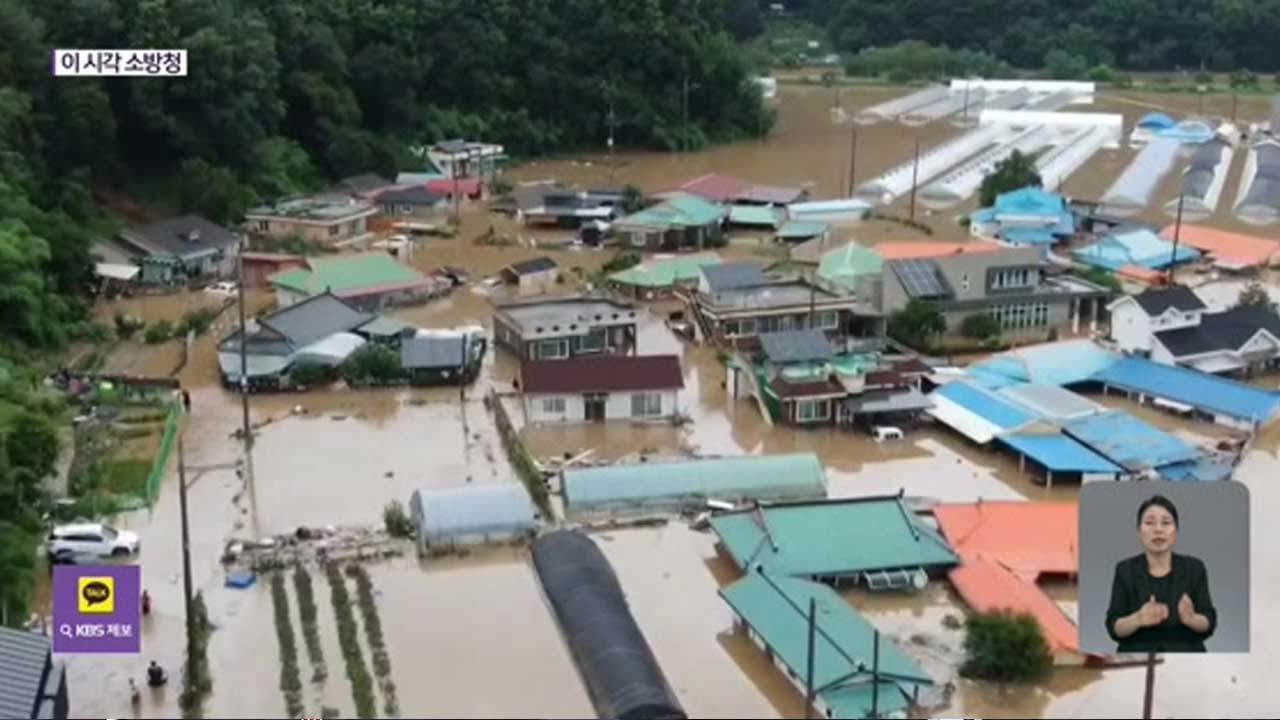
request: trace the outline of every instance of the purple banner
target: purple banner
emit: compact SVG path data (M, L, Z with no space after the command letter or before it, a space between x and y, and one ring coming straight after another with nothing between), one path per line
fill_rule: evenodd
M141 644L140 569L138 565L105 565L101 566L57 565L53 569L53 652L58 653L139 653Z

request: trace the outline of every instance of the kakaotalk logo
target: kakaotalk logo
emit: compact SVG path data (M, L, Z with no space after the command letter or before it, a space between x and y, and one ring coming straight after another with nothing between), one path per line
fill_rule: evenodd
M113 614L115 609L114 594L114 579L110 577L80 577L78 581L78 609L81 614Z

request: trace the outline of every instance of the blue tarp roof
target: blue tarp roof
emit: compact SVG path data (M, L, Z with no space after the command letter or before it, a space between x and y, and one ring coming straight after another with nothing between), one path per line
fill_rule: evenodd
M999 437L1000 441L1050 470L1055 472L1120 473L1122 469L1078 442L1062 434L1042 435L1027 435L1013 434Z
M935 393L948 399L972 413L1005 430L1013 430L1037 419L1034 415L990 392L962 380L956 380L941 386Z
M1164 129L1173 127L1175 123L1168 115L1158 112L1154 112L1146 115L1138 121L1137 126L1154 129Z
M1265 424L1275 416L1280 407L1280 394L1229 379L1189 369L1156 363L1142 358L1127 357L1094 374L1093 379L1116 387L1182 403L1209 412Z
M1137 471L1196 460L1201 457L1200 451L1178 438L1162 431L1127 413L1120 411L1113 411L1066 422L1063 429L1066 433L1109 460L1131 471Z
M1230 462L1207 457L1203 457L1197 461L1176 464L1163 467L1159 469L1160 479L1176 482L1216 482L1230 479L1231 473L1233 468Z
M1031 382L1059 385L1068 385L1086 381L1116 362L1120 356L1087 339L1047 343L1005 352L971 366L968 373L981 385L992 389L1020 383Z
M1196 249L1182 245L1178 247L1175 260L1172 244L1148 228L1106 235L1096 242L1072 251L1073 256L1081 262L1111 270L1117 270L1126 266L1134 266L1149 269L1159 269L1167 267L1172 263L1179 263L1197 259L1201 253Z
M1052 245L1059 239L1052 228L1010 228L1001 231L1000 236L1003 241L1016 245Z

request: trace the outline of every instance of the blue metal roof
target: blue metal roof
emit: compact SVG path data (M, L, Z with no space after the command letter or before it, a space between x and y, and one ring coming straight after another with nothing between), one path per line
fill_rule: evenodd
M1168 115L1158 112L1154 112L1146 115L1137 122L1137 126L1146 128L1157 129L1164 129L1173 127L1175 123Z
M1053 245L1058 239L1052 228L1011 228L1000 231L1000 236L1002 240L1015 245Z
M1226 378L1184 368L1156 363L1142 358L1127 357L1096 373L1093 379L1116 387L1182 403L1209 412L1264 424L1274 418L1280 409L1280 394Z
M1122 473L1122 469L1078 442L1062 434L1042 435L1028 435L1012 434L999 437L999 440L1019 452L1051 471L1058 472L1106 473Z
M1194 260L1202 254L1197 250L1184 245L1178 247L1175 259L1172 244L1151 230L1146 228L1105 235L1097 242L1072 251L1073 256L1081 262L1111 270L1117 270L1126 266L1135 266L1150 269L1162 269L1172 264Z
M1034 415L988 391L966 381L956 380L942 386L935 392L985 420L1007 431L1020 427L1035 420Z
M1163 467L1158 470L1161 479L1176 482L1216 482L1230 479L1233 468L1230 462L1207 457L1203 457L1196 461L1175 464Z
M970 374L981 378L981 385L996 388L1018 383L1031 382L1059 385L1067 385L1086 381L1115 362L1120 356L1087 339L1079 339L1042 344L1005 352L971 366L969 370Z
M1113 411L1066 422L1063 429L1066 433L1109 460L1131 471L1138 471L1196 460L1201 457L1201 452L1178 438L1162 431L1127 413L1120 411Z

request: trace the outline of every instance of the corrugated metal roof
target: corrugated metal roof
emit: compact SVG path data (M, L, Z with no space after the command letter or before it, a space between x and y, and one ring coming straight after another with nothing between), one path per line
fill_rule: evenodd
M827 576L848 575L875 570L953 565L958 560L945 541L908 511L897 497L872 497L807 503L791 503L717 515L711 519L711 526L739 567L753 570L759 565L772 574L803 576Z
M668 287L680 282L697 281L701 274L701 266L720 264L721 260L716 254L704 255L681 256L672 258L655 259L609 275L609 281L641 287Z
M1078 628L1053 600L1044 594L1034 583L1017 576L996 562L974 558L948 572L948 578L969 607L978 612L987 612L1002 609L1028 613L1035 618L1052 652L1076 652L1078 648Z
M702 275L706 280L712 292L719 292L738 288L751 287L768 283L770 279L763 273L763 267L760 263L746 262L735 262L701 266Z
M1202 456L1199 451L1177 437L1162 431L1123 411L1112 411L1066 422L1063 428L1066 433L1111 461L1130 471L1141 471L1166 465L1193 460Z
M1259 237L1224 231L1197 225L1184 224L1177 232L1180 244L1191 246L1211 255L1216 259L1225 261L1247 267L1267 265L1275 259L1280 251L1280 243ZM1175 231L1175 225L1165 227L1161 235L1167 239L1173 239Z
M466 340L463 336L451 337L416 336L402 340L400 351L401 366L407 369L424 369L457 368L466 364Z
M834 283L854 287L861 275L877 275L882 272L884 259L874 251L855 242L851 242L843 247L832 250L822 255L817 274L824 279Z
M1034 435L1008 434L999 437L999 441L1054 472L1109 473L1121 473L1122 469L1078 442L1062 434Z
M831 342L823 331L815 328L776 331L758 335L763 351L769 361L776 363L809 362L830 360L835 354Z
M988 241L977 240L968 242L892 241L878 243L871 248L885 260L895 260L915 258L936 258L948 255L996 252L1003 250L1004 246Z
M1079 547L1078 505L1074 502L1031 502L1018 501L983 501L975 503L945 503L935 507L934 514L944 535L965 562L976 555L997 561L1015 573L1033 580L1041 573L1066 574L1078 571Z
M833 717L848 718L869 717L871 706L869 686L873 664L875 628L829 587L815 582L753 573L720 590L720 595L796 677L806 677L808 670L808 635L810 598L815 602L815 638L813 654L813 683L821 703L831 710ZM881 682L877 709L882 713L906 709L907 686L933 683L932 679L892 642L882 640L879 645L879 671L894 676L897 682Z
M728 218L730 223L740 225L763 226L776 229L782 221L781 213L772 207L745 205L735 205L730 208Z
M599 357L581 357L564 360L528 361L523 364L521 372L522 388L526 394L552 394L664 390L684 388L684 383L678 355L633 356L607 355Z
M415 491L411 499L411 511L419 524L418 533L425 533L425 541L429 543L458 536L522 532L534 529L536 510L526 488L517 482L489 485L474 485L442 489L424 489Z
M712 499L728 501L747 500L812 499L826 496L826 481L822 466L814 454L798 454L730 457L679 462L649 463L566 470L563 481L566 511L570 513L585 512L611 507L666 505L680 505Z
M0 718L31 718L36 702L43 690L45 664L50 659L51 641L47 636L31 632L0 627Z
M984 385L993 386L985 382L985 378L994 378L997 386L1029 382L1059 385L1068 385L1086 381L1118 360L1120 356L1088 339L1075 339L1050 343L1046 343L1005 352L969 367L970 374L984 376Z
M423 281L428 277L415 269L401 263L384 251L372 251L358 254L323 258L308 258L309 267L286 271L270 276L271 285L307 294L319 294L328 291L338 294L349 294L358 290Z
M961 406L965 409L1004 431L1014 430L1036 420L1036 415L1005 400L994 393L983 389L966 381L960 380L944 384L932 394L943 397Z
M750 183L731 176L714 173L709 173L684 183L680 186L680 190L718 202L726 202L731 201L748 192L751 187Z
M1115 271L1128 265L1150 269L1166 268L1171 264L1189 261L1199 257L1200 251L1180 244L1175 255L1172 243L1165 240L1149 229L1135 229L1130 231L1105 235L1099 241L1071 251L1074 257L1081 262Z
M925 410L934 407L934 401L913 387L902 391L880 392L870 392L848 398L842 401L844 407L855 413L864 413L905 412Z
M1056 385L1037 383L1019 384L998 389L998 394L1029 410L1044 419L1059 420L1081 417L1104 411L1103 406L1085 397Z
M789 239L805 239L818 236L828 231L829 225L825 222L810 220L790 220L781 226L776 233L778 238Z
M1265 424L1274 418L1280 409L1280 394L1233 380L1174 366L1165 365L1134 357L1126 357L1094 375L1094 379L1113 386L1179 402L1214 413Z

